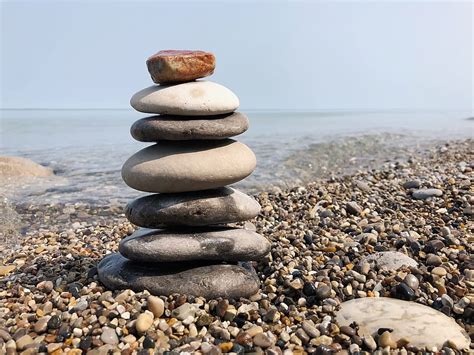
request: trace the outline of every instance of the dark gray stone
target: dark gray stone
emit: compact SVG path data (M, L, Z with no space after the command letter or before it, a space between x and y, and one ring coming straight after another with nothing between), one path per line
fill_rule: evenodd
M169 262L201 260L242 261L258 260L265 256L270 250L270 244L266 238L250 230L235 228L206 227L189 229L169 230L140 229L120 242L119 250L122 255L131 260L142 262Z
M150 264L133 262L116 253L105 257L98 265L98 272L101 282L108 288L113 290L120 289L132 289L138 292L146 290L155 295L169 295L175 293L199 296L209 299L221 297L226 298L232 298L249 297L257 292L259 288L259 280L253 269L244 262L242 266L231 264L187 263L172 263Z
M161 115L144 118L137 121L131 126L131 134L136 140L144 142L155 142L161 140L194 140L223 139L238 135L246 131L249 126L248 118L243 114L239 112L235 112L228 114L196 118L183 116Z
M410 180L403 183L403 187L406 189L416 189L420 187L421 186L421 182L417 180Z
M166 226L201 226L217 224L233 223L248 220L257 216L261 208L257 201L243 193L237 190L226 187L215 189L192 192L159 194L150 195L136 199L127 204L125 211L127 217L130 222L139 226L149 228L160 228Z
M362 211L362 209L356 202L352 201L350 202L348 202L345 207L347 212L352 215L360 215Z

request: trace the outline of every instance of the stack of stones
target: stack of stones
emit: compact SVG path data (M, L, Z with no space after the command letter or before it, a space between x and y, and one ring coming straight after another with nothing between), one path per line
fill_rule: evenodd
M98 271L101 280L109 289L122 289L147 290L154 295L187 294L209 298L224 297L230 298L249 297L258 291L259 281L249 261L259 260L269 252L270 244L264 237L249 229L235 227L237 223L256 217L261 207L253 198L227 185L238 182L252 173L256 165L255 155L246 145L228 138L246 132L249 119L243 114L235 111L239 105L239 100L235 94L223 86L209 81L195 80L212 74L215 67L214 54L200 51L161 51L147 59L147 66L155 85L138 92L131 98L131 105L138 111L157 115L141 119L134 123L131 129L132 136L140 142L157 142L141 150L127 160L122 169L122 176L127 185L137 190L154 193L131 201L126 208L126 216L133 224L143 227L121 241L118 253L106 256L99 264Z

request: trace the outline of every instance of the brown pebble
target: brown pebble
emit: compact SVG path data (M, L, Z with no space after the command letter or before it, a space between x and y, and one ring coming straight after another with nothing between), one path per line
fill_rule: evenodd
M223 299L218 302L216 306L216 313L219 317L223 318L229 306L229 302L227 299Z
M239 344L245 346L251 346L252 342L252 336L248 333L244 331L240 331L235 339L235 341Z

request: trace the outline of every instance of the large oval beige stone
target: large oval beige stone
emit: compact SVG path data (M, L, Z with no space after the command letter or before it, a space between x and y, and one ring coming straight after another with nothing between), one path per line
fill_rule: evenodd
M162 114L193 116L215 115L229 113L235 111L239 105L239 99L232 91L221 85L210 81L196 81L173 85L157 85L146 88L136 93L131 99L130 103L133 108L140 112Z
M128 186L141 191L163 193L194 191L217 188L240 181L252 173L256 165L256 158L253 152L246 145L230 139L215 141L192 141L180 142L164 141L143 149L135 154L126 161L122 169L122 177Z
M449 341L459 349L469 348L470 341L468 336L462 328L453 319L434 309L417 303L384 297L380 298L374 298L370 297L351 300L342 303L336 317L339 326L347 326L354 322L358 323L360 336L375 335L380 328L393 328L392 339L396 341L402 338L409 340L409 345L420 347L436 347L440 349Z
M0 156L0 176L5 178L20 177L43 177L50 176L54 174L52 169L48 168L36 163L32 160L20 157L10 156Z

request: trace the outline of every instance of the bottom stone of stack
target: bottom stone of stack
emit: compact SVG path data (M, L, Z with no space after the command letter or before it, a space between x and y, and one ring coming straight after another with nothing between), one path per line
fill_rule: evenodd
M186 262L150 264L132 262L118 253L114 253L105 257L98 265L98 273L101 281L108 289L131 289L138 292L146 290L155 295L170 295L175 293L182 294L200 296L210 299L219 297L232 298L249 297L259 291L259 280L251 265L247 263L233 264L215 264L199 262Z

